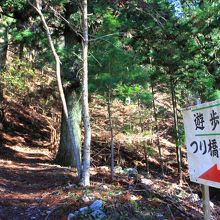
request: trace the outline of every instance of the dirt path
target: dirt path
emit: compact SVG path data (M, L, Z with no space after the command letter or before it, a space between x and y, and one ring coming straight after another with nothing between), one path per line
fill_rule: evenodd
M175 157L174 147L170 143L166 143L167 139L160 141L165 146L170 146L170 153L168 148L162 152L166 155L167 162L166 165L166 177L162 179L158 173L159 166L151 160L151 171L152 179L141 175L144 182L137 178L130 178L126 175L118 175L113 185L109 179L110 173L110 169L100 166L108 164L109 154L108 150L104 151L108 138L101 129L97 133L97 141L93 137L93 146L92 163L95 167L91 173L92 186L88 191L74 185L76 181L76 177L74 172L68 168L52 164L52 160L53 144L51 144L51 124L58 131L58 126L54 122L53 118L47 118L39 113L14 102L8 103L5 109L5 117L3 125L0 129L0 220L66 220L69 212L91 204L90 200L86 202L84 200L85 195L97 199L105 199L105 211L110 217L113 213L126 219L143 219L144 215L154 216L158 214L162 215L168 219L187 219L187 213L192 213L196 218L189 219L201 219L202 213L199 201L196 203L190 201L192 190L187 183L181 187L176 184L177 176L175 175L175 162L172 162ZM145 167L139 152L130 151L120 146L120 157L124 167L135 167L134 161L138 162L137 167L139 171L144 171ZM219 219L219 198L214 200L216 219ZM131 196L140 199L140 203L131 201ZM183 214L179 211L178 207L184 209ZM98 127L104 128L106 124L102 124ZM199 191L195 188L195 194ZM138 203L138 211L135 211ZM153 217L150 219L162 219ZM103 116L103 120L107 117Z
M35 219L37 220L46 219L52 210L60 204L65 197L62 190L68 182L73 182L74 177L70 169L51 164L49 159L47 150L36 148L32 148L13 146L6 146L1 148L0 163L0 220L26 220Z

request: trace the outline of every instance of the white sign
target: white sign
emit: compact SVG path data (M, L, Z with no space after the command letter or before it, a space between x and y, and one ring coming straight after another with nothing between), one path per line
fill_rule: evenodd
M191 181L210 186L220 188L220 100L216 101L202 104L190 107L184 110L183 114L185 133L189 171Z

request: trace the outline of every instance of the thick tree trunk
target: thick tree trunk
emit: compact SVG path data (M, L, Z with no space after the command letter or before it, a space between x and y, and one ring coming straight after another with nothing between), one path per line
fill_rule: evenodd
M61 165L68 166L76 167L76 162L73 150L72 149L71 142L71 138L70 140L67 124L64 113L62 113L60 137L60 141L58 153L57 153L55 161ZM73 90L69 91L69 90L65 92L66 94L66 99L69 116L71 120L72 128L74 130L75 134L75 140L76 144L79 149L79 153L80 152L81 140L81 130L80 126L81 120L81 104L79 99L79 95Z
M55 49L54 44L52 40L50 31L43 14L42 14L39 0L36 0L36 8L29 0L29 4L33 6L39 14L43 23L44 27L46 31L50 46L56 62L56 72L57 80L60 96L62 103L63 107L63 111L66 121L69 135L71 142L71 146L75 156L77 167L78 176L80 179L81 175L81 168L80 153L77 146L76 139L75 131L73 130L72 125L71 118L69 117L66 100L65 97L62 84L61 76L60 71L61 73L60 66L60 59Z
M75 141L78 148L79 152L81 152L81 111L82 107L81 104L80 83L80 79L77 75L77 70L73 69L74 64L69 58L62 60L63 65L62 72L62 78L68 81L68 88L65 89L65 94L67 105L68 113L71 119L72 128L75 133ZM64 113L62 113L61 124L60 136L60 140L59 149L55 161L61 165L71 166L76 167L76 162L75 158L74 153L71 147L71 141L69 136L67 124ZM78 39L74 32L70 29L67 23L65 23L64 36L65 49L67 50L70 57L71 55L71 51L75 49L72 47L78 43ZM67 4L65 8L65 19L69 19L71 15L73 9L71 4Z
M2 25L1 27L0 25L0 35L3 37L0 37L0 71L1 71L3 67L4 69L5 63L6 65L7 58L8 42L8 27ZM1 19L0 21L1 23Z
M83 118L84 134L83 155L83 163L82 178L81 182L83 186L89 186L90 184L90 153L91 135L90 118L89 114L88 93L88 23L87 4L87 0L83 0L83 8L82 14L83 30L83 64L82 85L82 104Z

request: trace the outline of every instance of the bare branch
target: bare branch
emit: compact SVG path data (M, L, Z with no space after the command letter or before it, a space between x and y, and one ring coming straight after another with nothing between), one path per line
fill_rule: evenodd
M64 22L68 24L68 25L75 34L79 36L84 40L84 39L83 35L74 29L74 28L68 20L66 19L57 11L51 6L50 7L50 8L53 12L56 17L63 20Z
M89 53L93 58L99 65L101 68L102 66L102 65L94 55L90 52Z
M117 33L113 33L101 36L97 37L95 37L94 35L90 35L88 36L95 38L88 41L91 41L89 42L94 41L101 40L106 37L117 35L119 35L123 33L124 32L115 32Z

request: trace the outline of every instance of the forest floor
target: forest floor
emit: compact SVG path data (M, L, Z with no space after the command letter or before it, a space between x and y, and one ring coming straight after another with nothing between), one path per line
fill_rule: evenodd
M145 219L202 219L202 200L198 197L200 193L199 186L189 182L186 166L185 152L183 152L183 181L181 186L178 182L177 166L175 160L175 146L170 135L171 125L169 121L164 121L161 130L166 132L160 136L160 143L162 147L164 170L164 176L162 174L156 151L148 156L149 168L147 173L146 168L144 151L141 145L143 137L138 136L138 130L134 134L128 129L129 121L135 121L129 114L135 111L133 105L125 106L118 102L113 103L113 120L115 124L115 139L116 163L120 169L116 174L114 181L110 181L110 151L107 113L103 102L99 104L95 98L91 103L92 125L93 134L92 139L92 151L91 186L85 189L77 185L76 170L69 167L63 167L52 163L56 152L59 133L59 115L41 113L31 105L27 106L11 100L6 101L4 110L5 118L1 132L2 145L0 151L0 220L9 220L52 219L59 220L66 219L69 213L90 204L97 199L101 199L104 204L104 210L109 219L115 220L120 219L138 220ZM211 194L211 199L214 204L212 209L213 219L220 219L220 211L219 190ZM126 168L134 168L138 170L138 175L128 175L120 170ZM154 135L147 135L146 140L151 139L150 143L154 142ZM79 219L91 219L90 215ZM137 128L133 127L133 131Z

